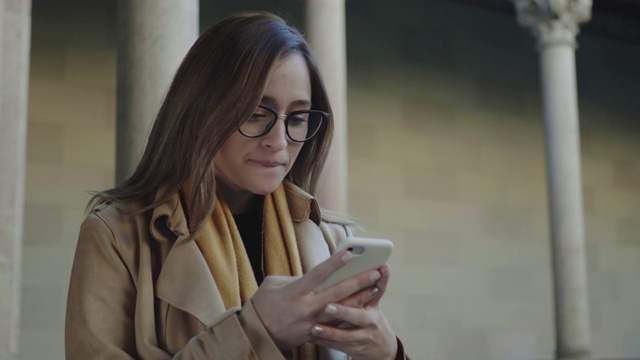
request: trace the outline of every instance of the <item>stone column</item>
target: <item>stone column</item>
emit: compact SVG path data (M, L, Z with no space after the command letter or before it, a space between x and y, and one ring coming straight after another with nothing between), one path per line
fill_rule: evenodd
M591 359L588 298L585 251L578 110L575 62L576 36L579 30L578 24L590 20L591 0L511 0L515 3L520 25L531 28L538 41L538 50L540 54L541 77L546 136L547 170L550 206L555 305L556 359Z
M199 34L199 0L119 0L117 4L117 25L118 29L117 44L117 114L116 161L116 183L120 183L132 174L140 159L153 122L163 98L168 89L171 80L181 61Z
M319 184L318 198L322 207L339 212L346 212L348 207L347 146L346 52L345 5L344 0L306 0L306 18L308 38L311 46L318 60L325 84L333 109L335 129L332 147Z
M0 0L0 177L0 332L0 359L17 359L19 343L23 225L26 167L26 152L29 66L31 37L31 0Z

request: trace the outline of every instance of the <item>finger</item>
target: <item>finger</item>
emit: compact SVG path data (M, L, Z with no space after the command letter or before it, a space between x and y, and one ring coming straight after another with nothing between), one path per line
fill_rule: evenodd
M340 302L341 305L349 307L358 308L363 308L369 306L369 302L377 297L379 290L377 287L371 287L360 291L352 295L346 299ZM344 322L338 320L334 320L333 316L328 315L323 311L321 311L318 316L317 321L319 323L325 324L330 326L337 327L341 324L344 324Z
M299 288L302 294L305 294L312 291L318 286L332 273L346 264L351 259L352 255L350 251L342 251L333 255L328 259L313 268L298 280Z
M373 320L370 312L365 309L360 309L352 308L344 306L337 304L330 304L325 307L324 312L326 315L331 316L334 320L338 320L349 323L359 328L364 328L370 326L373 322Z
M330 287L317 294L317 301L325 303L339 303L360 291L372 287L381 276L379 270L370 270L353 276Z
M352 343L355 336L350 333L359 330L340 329L333 327L321 325L314 325L311 330L312 337L311 342L319 346L333 349L344 352L348 352L348 346Z
M346 299L340 302L341 305L354 308L362 308L370 304L370 301L378 296L380 289L376 286L367 288L356 293L352 295Z
M390 277L389 266L385 264L379 270L382 276L376 283L375 285L379 290L376 295L376 296L371 299L367 304L367 306L377 306L379 303L382 297L386 291L387 287Z

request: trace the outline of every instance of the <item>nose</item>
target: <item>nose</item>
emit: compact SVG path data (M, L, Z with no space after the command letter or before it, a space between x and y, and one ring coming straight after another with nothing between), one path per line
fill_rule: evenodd
M279 118L268 133L261 138L263 146L273 151L278 151L286 148L288 143L286 133L286 127L285 122L283 118Z

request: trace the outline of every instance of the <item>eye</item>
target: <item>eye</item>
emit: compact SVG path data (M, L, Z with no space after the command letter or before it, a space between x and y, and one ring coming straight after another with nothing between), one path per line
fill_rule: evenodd
M266 110L259 108L257 108L247 121L250 122L260 122L271 121L273 115L266 111Z
M253 113L249 119L250 122L256 122L263 121L268 117L264 114L262 114L254 113L254 115Z
M289 120L289 125L292 126L300 126L305 124L308 120L308 114L298 114L298 115L290 117Z

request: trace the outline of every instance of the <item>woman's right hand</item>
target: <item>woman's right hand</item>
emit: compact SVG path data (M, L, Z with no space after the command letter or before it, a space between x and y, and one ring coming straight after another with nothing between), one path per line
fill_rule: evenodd
M258 315L275 343L281 351L287 351L311 340L311 329L315 324L328 322L330 318L324 312L325 307L331 303L347 302L350 307L364 306L371 298L376 296L376 291L371 291L382 274L377 270L371 270L354 276L318 293L313 292L315 288L332 273L348 262L351 257L351 252L343 251L336 254L317 266L301 277L275 276L267 276L251 300Z

